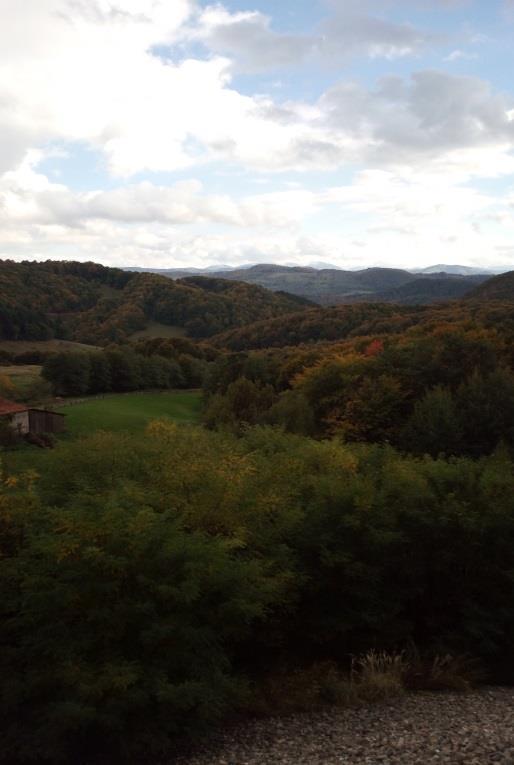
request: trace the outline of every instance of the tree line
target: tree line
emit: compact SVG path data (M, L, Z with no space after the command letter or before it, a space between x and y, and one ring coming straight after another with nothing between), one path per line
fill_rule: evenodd
M199 387L204 374L204 362L196 358L183 356L178 360L155 354L147 356L137 352L129 347L117 347L95 352L66 352L51 354L44 362L41 373L43 378L50 383L55 395L66 396L112 392L125 392L148 389L181 388Z

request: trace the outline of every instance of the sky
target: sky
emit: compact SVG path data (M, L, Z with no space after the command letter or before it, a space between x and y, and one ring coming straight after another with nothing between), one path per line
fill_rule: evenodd
M412 268L444 263L514 270L514 0L225 0L219 3L179 0L0 0L0 258L90 260L108 265L171 268L257 263L330 264L343 268L382 266Z

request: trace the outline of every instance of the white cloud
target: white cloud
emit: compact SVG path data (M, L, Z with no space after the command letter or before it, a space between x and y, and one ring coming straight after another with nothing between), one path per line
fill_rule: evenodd
M51 182L45 175L37 172L36 166L42 155L33 152L18 169L4 174L0 179L0 220L5 228L31 225L69 227L82 227L92 221L108 221L130 224L145 223L177 226L197 224L218 224L239 227L269 227L280 228L298 224L304 216L312 213L316 209L315 195L307 190L293 190L250 195L234 198L227 194L204 194L201 181L191 180L168 186L158 186L146 181L114 189L85 192L73 192L64 185Z
M486 80L430 70L415 71L411 76L384 76L371 88L343 78L316 99L243 94L235 87L234 70L289 66L302 61L342 61L352 55L392 57L418 53L435 39L423 30L387 19L387 2L334 2L327 23L303 34L277 33L267 15L255 10L230 13L221 5L201 9L193 0L25 0L22 7L13 0L0 0L0 247L3 255L89 258L117 264L202 264L208 259L237 263L258 259L307 262L316 259L351 265L367 262L411 263L414 251L426 259L497 257L513 238L512 209L499 196L488 196L469 185L477 179L514 175L514 98L498 92ZM50 181L36 167L51 145L82 143L105 158L109 172L127 182L115 189L80 192ZM257 182L265 171L272 193L229 192L209 195L195 179L169 185L129 180L145 170L170 172L190 168L194 178L201 178L204 165L216 161L226 169L254 169ZM320 188L319 176L311 189L309 172L349 168L357 175L347 186ZM213 57L193 59L191 41L203 41ZM332 235L318 233L332 211L340 225L329 224ZM279 191L279 173L292 171L286 191ZM457 48L449 57L454 61L465 54ZM157 56L159 45L167 48L167 58ZM484 231L489 231L490 243L484 244Z
M83 142L105 154L110 172L124 177L145 170L172 171L218 158L253 165L286 166L281 157L294 157L294 142L308 139L314 130L299 119L285 126L264 114L259 99L242 95L230 86L229 62L225 59L164 61L151 53L155 45L179 38L181 27L193 8L186 0L143 2L120 0L116 2L79 3L66 0L29 0L23 11L10 0L1 0L8 23L0 27L0 172L16 167L26 150L50 141Z
M488 82L477 78L454 76L444 72L428 70L414 73L409 80L398 77L383 78L374 91L366 91L358 86L344 82L330 89L320 100L319 108L327 129L331 127L336 133L360 142L362 160L371 164L412 165L434 161L443 164L446 160L450 168L466 151L496 148L503 155L514 148L514 124L509 110L513 105L505 97L494 92ZM470 174L472 174L474 161L471 153L468 158ZM490 171L501 173L503 168L498 165Z
M354 55L373 57L395 58L418 53L436 37L407 23L396 23L366 12L355 3L334 4L331 15L309 34L297 34L279 33L272 29L272 18L258 11L242 11L231 13L221 4L207 6L200 14L195 25L190 30L190 38L201 42L214 53L230 57L236 68L248 71L259 71L297 64L306 61L340 62Z
M113 190L81 193L73 192L63 185L52 183L35 169L37 154L15 171L5 174L0 183L0 256L94 259L114 265L142 265L166 267L263 261L309 263L316 259L332 262L346 268L373 264L413 266L414 260L421 265L444 261L500 265L508 263L514 230L511 195L503 198L483 192L441 173L416 170L365 170L346 186L328 187L316 192L305 188L239 197L205 194L198 180L163 188L147 183L130 185ZM330 234L306 233L319 214L339 223Z
M477 60L478 56L459 49L455 49L443 59L446 62L452 63L453 62L463 60Z
M298 101L281 103L268 97L242 95L232 86L229 59L165 61L151 53L156 45L178 43L191 34L191 24L199 18L199 30L236 27L230 38L236 47L247 43L238 31L242 25L254 42L247 48L264 60L268 54L263 36L270 35L270 51L281 60L296 56L305 43L282 36L276 40L266 17L257 12L230 14L220 6L209 7L199 16L193 1L137 0L27 0L22 14L11 0L1 0L8 23L0 28L0 140L0 171L16 167L27 149L52 141L82 141L105 155L110 172L125 177L143 171L172 171L219 160L261 170L320 169L356 162L409 164L476 146L512 145L514 133L506 112L511 106L484 81L428 71L415 73L410 81L394 77L383 78L372 92L345 81L329 89L316 104ZM326 55L355 48L370 54L405 50L419 34L406 27L338 5L321 44Z

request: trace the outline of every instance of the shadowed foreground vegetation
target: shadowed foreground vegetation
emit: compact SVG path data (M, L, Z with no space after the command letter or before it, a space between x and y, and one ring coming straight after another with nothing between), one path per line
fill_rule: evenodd
M336 439L321 442L268 428L252 428L240 437L156 421L141 435L101 433L60 446L46 455L39 475L3 476L0 495L0 650L2 761L76 762L79 750L88 762L141 760L167 753L176 735L193 734L222 719L230 711L258 704L260 678L327 661L342 669L351 667L351 657L370 650L394 652L413 644L422 652L476 656L492 678L513 679L514 468L510 457L502 450L478 460L455 458L450 460L401 456L389 446L344 445Z

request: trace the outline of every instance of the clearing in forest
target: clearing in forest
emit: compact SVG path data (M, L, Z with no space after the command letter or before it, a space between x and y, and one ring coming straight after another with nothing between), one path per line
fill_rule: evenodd
M201 397L198 391L175 391L159 393L137 393L110 395L100 398L91 398L75 404L70 404L57 410L66 414L67 432L73 436L86 434L99 430L136 432L144 429L151 420L165 418L181 423L193 423L198 421L201 407Z

